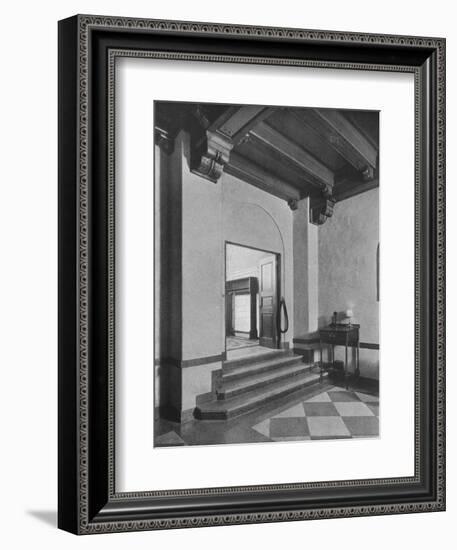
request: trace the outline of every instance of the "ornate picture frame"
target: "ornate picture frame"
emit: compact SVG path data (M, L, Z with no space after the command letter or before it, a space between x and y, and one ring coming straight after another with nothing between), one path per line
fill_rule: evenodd
M445 275L444 271L445 131L445 39L356 33L79 15L59 21L59 513L59 528L81 534L344 517L445 510ZM115 62L117 57L138 57L167 60L231 62L249 66L270 65L410 73L414 74L415 156L415 405L414 477L343 480L157 491L147 486L143 492L116 492L114 469L115 441L114 313L115 309L114 228L114 98Z

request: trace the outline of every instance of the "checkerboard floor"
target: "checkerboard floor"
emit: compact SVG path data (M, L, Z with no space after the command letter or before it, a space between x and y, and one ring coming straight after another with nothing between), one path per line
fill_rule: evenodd
M331 387L312 397L295 404L291 407L273 415L252 426L254 430L274 441L283 441L352 438L375 437L379 435L379 400L378 396L356 391L344 390L337 387Z
M211 445L245 443L314 440L324 439L371 438L379 436L379 399L377 393L370 393L366 390L352 389L346 390L342 387L327 384L319 388L304 392L298 396L288 397L279 402L228 421L203 421L195 420L182 424L166 420L157 420L155 426L154 447L164 447L190 445Z

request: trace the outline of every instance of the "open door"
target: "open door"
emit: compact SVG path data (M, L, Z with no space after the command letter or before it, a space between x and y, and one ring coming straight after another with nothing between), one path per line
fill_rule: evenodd
M277 264L278 261L277 256L272 254L259 262L259 311L260 345L271 348L279 348L278 313Z

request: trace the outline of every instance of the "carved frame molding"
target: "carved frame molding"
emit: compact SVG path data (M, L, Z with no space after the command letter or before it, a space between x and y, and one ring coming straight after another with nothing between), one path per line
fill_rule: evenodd
M60 23L60 115L67 132L74 132L70 146L60 152L60 162L67 167L61 175L60 224L62 243L71 248L71 237L76 236L75 263L60 249L61 274L59 293L62 309L59 317L61 354L59 364L59 377L62 390L59 399L59 422L66 430L59 429L59 527L80 534L297 520L445 510L445 471L444 274L444 212L445 40L438 38L431 38L229 25L80 15ZM401 478L288 484L277 486L257 486L169 491L147 491L136 493L116 493L114 489L114 370L114 196L113 191L114 111L113 94L115 56L245 63L411 72L415 74L416 154L416 365L415 449L416 475L412 478ZM395 47L398 51L431 52L424 64L398 65L349 60L315 61L290 57L268 57L122 49L110 50L108 64L108 211L106 252L107 256L107 376L103 384L108 396L100 401L101 413L96 419L89 403L94 397L94 374L90 346L94 337L89 310L91 295L89 285L93 286L91 245L96 229L90 215L91 203L89 185L94 169L89 163L91 141L88 126L92 114L89 104L91 75L89 68L91 38L96 30L160 35L166 37L175 36L225 38L251 37L257 40L274 40L278 43L344 44L359 52L366 46ZM283 492L343 489L352 494L371 488L419 487L425 470L434 490L417 499L395 503L374 498L364 504L298 506L286 503L268 508L246 509L251 495L274 495L274 502L279 502ZM206 495L239 505L239 512L197 513L159 518L154 511L153 499L198 499ZM418 153L423 145L423 121L421 115L426 101L431 101L435 160L430 173L426 173ZM434 209L423 219L420 188L431 177ZM424 437L433 441L430 457L432 468L428 470L421 451ZM432 396L434 406L430 417L424 417L420 404L424 395ZM420 360L424 345L429 350L431 359L429 379ZM425 238L433 240L435 249L428 268L423 264L431 251L421 246ZM425 336L423 328L425 307L432 318L431 336ZM431 287L431 295L423 296L424 274ZM219 160L210 156L213 167L208 173L217 173ZM66 106L76 105L76 117L66 114ZM74 228L68 213L73 206L77 216ZM69 327L74 327L78 337L75 351L73 339ZM75 82L75 89L65 88L67 82ZM101 440L95 444L94 429ZM96 483L93 468L100 472Z

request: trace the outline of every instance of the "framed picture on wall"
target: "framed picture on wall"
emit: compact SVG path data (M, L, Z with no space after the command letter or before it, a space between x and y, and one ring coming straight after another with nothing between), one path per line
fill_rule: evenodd
M444 39L77 15L59 22L59 527L76 534L444 510Z

